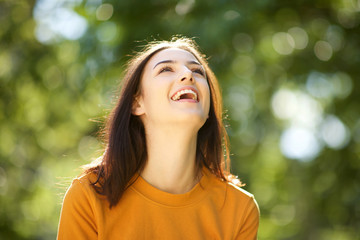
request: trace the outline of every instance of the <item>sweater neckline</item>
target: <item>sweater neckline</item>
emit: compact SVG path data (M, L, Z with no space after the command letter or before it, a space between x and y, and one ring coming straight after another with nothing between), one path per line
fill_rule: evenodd
M205 197L207 193L206 189L208 188L211 177L211 173L206 168L202 168L202 176L199 182L189 191L185 193L181 194L174 194L163 191L153 186L142 178L138 173L136 176L136 181L131 185L131 189L132 189L148 201L149 201L155 204L171 207L182 207L194 204L198 202Z

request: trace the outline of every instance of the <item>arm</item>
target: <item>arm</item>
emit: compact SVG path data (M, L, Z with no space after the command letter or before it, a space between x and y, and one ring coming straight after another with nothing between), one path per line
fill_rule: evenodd
M259 218L260 214L258 205L255 199L251 198L247 205L247 209L246 214L242 220L239 232L237 234L235 239L244 240L255 240L257 239L257 235L259 224Z
M65 195L63 203L61 212L59 225L57 239L59 240L72 239L81 240L85 240L97 239L97 228L93 210L89 196L82 185L82 183L77 179L75 179L70 187L67 191Z

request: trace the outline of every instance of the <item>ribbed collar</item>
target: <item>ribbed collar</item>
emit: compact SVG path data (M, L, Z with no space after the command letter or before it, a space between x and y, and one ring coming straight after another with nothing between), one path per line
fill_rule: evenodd
M133 190L143 197L148 201L161 205L169 207L185 207L190 205L195 204L202 200L206 195L208 191L207 190L210 184L209 184L213 176L207 169L203 168L202 171L203 175L200 180L189 192L182 194L172 194L158 189L147 182L139 175L135 176L137 179L131 187L132 191Z

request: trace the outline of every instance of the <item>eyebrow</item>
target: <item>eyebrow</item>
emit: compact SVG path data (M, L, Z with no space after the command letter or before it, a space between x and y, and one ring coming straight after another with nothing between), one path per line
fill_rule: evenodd
M157 68L155 67L158 66L159 64L170 63L176 63L176 61L170 60L164 60L162 61L161 61L156 64L155 65L153 69ZM195 64L201 66L201 64L196 61L188 61L187 64Z

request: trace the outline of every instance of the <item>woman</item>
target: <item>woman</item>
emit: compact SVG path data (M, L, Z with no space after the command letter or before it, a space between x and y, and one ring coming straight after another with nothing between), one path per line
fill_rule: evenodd
M230 163L225 163L224 150L229 161L229 152L227 146L227 136L222 123L222 104L216 77L210 69L203 55L200 54L194 42L189 39L182 38L150 44L129 63L118 102L109 118L106 130L107 147L103 156L96 164L88 168L82 176L74 180L64 198L57 239L243 239L256 239L259 220L259 211L254 197L231 182L238 180L224 170Z

